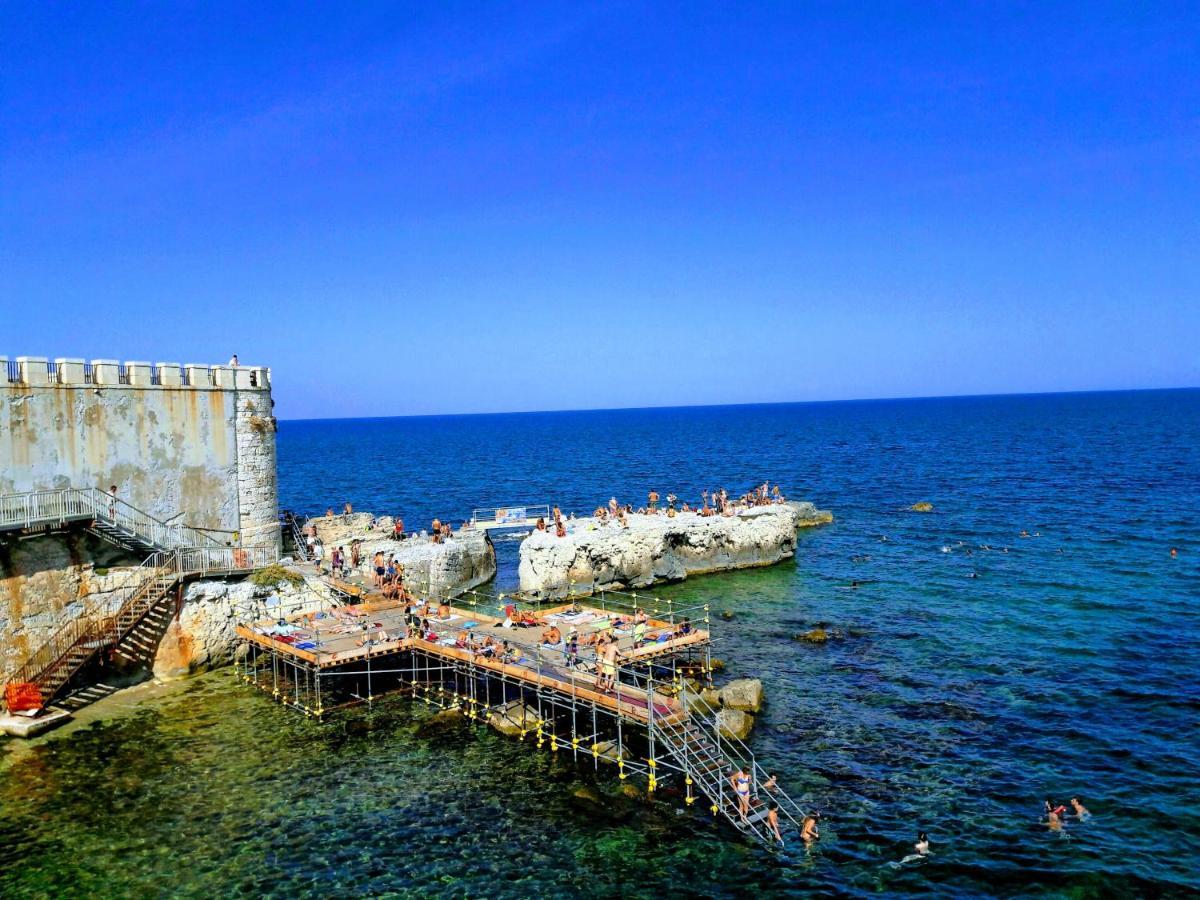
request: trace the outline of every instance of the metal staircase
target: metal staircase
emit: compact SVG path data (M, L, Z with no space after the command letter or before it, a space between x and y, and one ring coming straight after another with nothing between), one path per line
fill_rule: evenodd
M282 532L291 535L295 548L295 555L300 559L306 562L310 562L304 530L306 519L291 511L281 512L282 526Z
M90 609L66 625L35 651L7 679L9 684L30 683L37 685L44 705L101 650L117 647L153 609L169 596L175 586L188 578L246 573L276 561L274 548L182 548L154 553L139 566L129 585L122 590L119 602L103 609Z
M690 712L667 718L654 718L651 723L651 732L657 744L661 745L683 771L686 780L710 801L712 814L719 814L746 836L771 849L779 849L780 844L766 821L770 803L776 803L780 830L785 833L795 831L799 836L805 814L799 805L778 786L769 790L762 787L770 777L743 742L722 735L717 726L715 710L704 704ZM751 809L746 818L742 819L730 775L740 767L751 777Z
M153 551L137 569L117 601L101 609L90 608L62 628L34 652L7 679L8 684L37 684L44 705L101 650L117 647L184 579L208 575L241 574L277 561L274 548L245 548L225 544L209 532L184 525L165 522L97 488L57 490L0 495L0 530L32 531L59 528L73 522L84 522L91 531L107 541L132 551Z
M176 523L165 522L101 490L94 488L54 490L0 495L0 530L35 531L39 529L61 528L71 522L85 522L94 533L117 545L135 550L158 551L189 547L222 547L237 543L234 532L227 533L229 542L220 540L211 532Z

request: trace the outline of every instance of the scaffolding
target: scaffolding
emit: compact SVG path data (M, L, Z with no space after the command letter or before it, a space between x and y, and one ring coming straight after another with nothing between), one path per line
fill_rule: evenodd
M641 778L651 794L669 785L680 789L689 808L703 797L713 817L721 816L745 835L771 848L779 845L767 819L769 804L775 804L780 826L799 832L805 813L770 777L743 743L721 729L718 712L701 697L713 684L708 604L684 606L643 594L619 591L588 592L589 604L521 602L526 608L536 607L541 625L576 619L617 632L620 658L608 675L612 686L606 691L600 661L586 650L572 655L566 646L542 644L511 623L514 595L471 590L460 596L448 614L461 638L432 636L416 626L404 602L367 603L346 609L367 613L359 625L338 623L339 633L324 636L314 628L312 615L293 618L310 630L297 632L313 639L298 641L274 632L272 621L244 623L236 628L245 648L236 673L283 704L316 719L347 705L375 703L383 695L401 693L431 708L458 710L472 722L486 722L553 754L568 753L580 764L615 765L619 779ZM658 637L639 646L613 624L635 609L656 610L647 632ZM731 775L739 770L750 779L750 814L743 816ZM478 638L493 638L493 652L480 652Z

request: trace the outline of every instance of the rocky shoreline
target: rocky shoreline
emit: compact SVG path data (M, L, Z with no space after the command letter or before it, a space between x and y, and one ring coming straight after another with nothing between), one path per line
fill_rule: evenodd
M333 549L340 546L349 554L353 540L359 542L361 558L355 573L369 580L372 576L372 561L376 551L392 557L404 567L405 583L423 595L436 600L455 596L490 580L496 573L495 550L486 532L470 529L461 530L435 544L428 536L414 534L402 540L392 538L394 521L391 517L375 517L367 512L309 519L325 548L325 565L328 566Z
M680 581L692 575L770 565L794 556L798 529L832 522L832 514L806 502L790 502L745 508L729 516L703 516L694 512L682 512L672 517L665 515L628 514L626 526L589 517L567 522L567 536L559 538L551 531L534 531L520 546L519 578L521 591L548 599L588 590L642 588L663 581Z

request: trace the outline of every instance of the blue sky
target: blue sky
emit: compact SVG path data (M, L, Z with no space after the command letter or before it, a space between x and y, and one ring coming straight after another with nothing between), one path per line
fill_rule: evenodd
M514 4L270 4L3 4L0 17L0 353L218 363L230 355L272 367L283 418L606 407L1200 385L1200 18L1188 4L879 4Z

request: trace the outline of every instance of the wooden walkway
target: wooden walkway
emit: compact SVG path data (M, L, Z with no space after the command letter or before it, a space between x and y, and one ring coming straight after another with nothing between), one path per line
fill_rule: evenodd
M539 644L542 628L555 623L564 633L567 626L556 619L571 608L565 605L541 612L542 626L505 628L500 618L451 606L449 619L429 618L430 626L439 637L435 642L407 635L403 602L385 601L338 608L338 612L296 616L281 627L278 620L236 625L237 635L269 651L302 661L319 670L343 668L408 651L419 651L454 663L471 665L507 678L605 708L624 717L644 722L650 719L646 692L628 684L618 683L615 694L598 690L594 650L581 646L577 667L568 666L562 645ZM626 666L708 642L708 632L699 630L687 635L634 648L631 635L617 632L620 665ZM509 642L518 658L506 663L454 645L455 635L465 632ZM576 607L587 620L578 625L581 635L610 626L609 614L593 608ZM655 692L654 718L666 718L683 712L678 702ZM672 627L669 623L650 619L647 634L654 635Z

